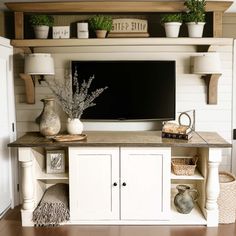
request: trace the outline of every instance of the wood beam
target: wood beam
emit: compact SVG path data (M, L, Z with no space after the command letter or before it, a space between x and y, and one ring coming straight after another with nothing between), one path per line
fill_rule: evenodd
M22 12L14 12L14 16L15 30L15 39L24 39L24 13Z
M28 12L44 12L49 13L56 12L54 13L79 12L181 12L186 10L184 4L185 0L175 1L157 1L125 2L116 1L114 2L89 2L85 1L81 2L35 2L27 2L19 3L21 2L5 3L5 4L9 9L13 11ZM225 0L221 1L217 0L208 0L206 3L206 11L220 11L224 12L233 2L233 0Z
M35 91L34 82L31 75L21 73L20 76L20 78L24 80L25 84L26 100L28 104L35 104Z
M223 15L223 14L224 13L220 12L217 11L213 12L213 37L222 37L223 32L222 27L223 19L222 21Z

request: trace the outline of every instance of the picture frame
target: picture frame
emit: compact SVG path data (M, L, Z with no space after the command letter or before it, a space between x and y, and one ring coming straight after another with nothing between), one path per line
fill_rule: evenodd
M65 171L65 150L46 150L46 173L64 173Z

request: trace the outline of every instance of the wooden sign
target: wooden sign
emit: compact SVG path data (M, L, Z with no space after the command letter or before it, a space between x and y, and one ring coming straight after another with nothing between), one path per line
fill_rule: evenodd
M120 18L118 19L113 19L112 30L109 32L114 33L147 33L148 29L148 24L147 20L139 19L130 19Z

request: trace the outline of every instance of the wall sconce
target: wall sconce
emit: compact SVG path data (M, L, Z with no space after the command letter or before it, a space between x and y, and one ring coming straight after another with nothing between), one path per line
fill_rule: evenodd
M34 54L29 54L25 55L25 57L24 74L20 74L20 78L24 80L25 84L26 94L26 100L28 104L34 104L35 102L35 83L33 77L30 75L38 75L42 76L47 75L53 75L55 74L54 67L54 63L53 59L50 54L40 53L32 53Z
M207 104L217 104L217 100L218 80L221 75L222 75L221 70L221 63L219 53L208 53L199 56L195 56L193 57L194 61L193 66L193 73L203 75L202 78L204 78L207 85Z

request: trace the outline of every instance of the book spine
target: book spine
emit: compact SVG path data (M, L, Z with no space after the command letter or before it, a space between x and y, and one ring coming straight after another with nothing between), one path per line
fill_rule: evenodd
M170 133L162 132L162 138L168 138L179 139L188 140L193 136L190 134L184 134Z

